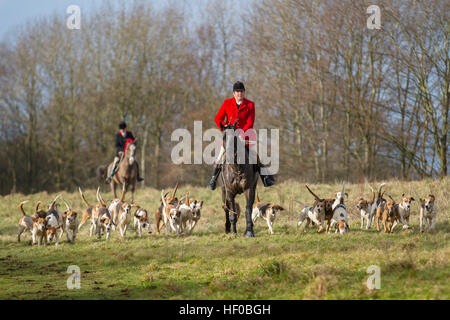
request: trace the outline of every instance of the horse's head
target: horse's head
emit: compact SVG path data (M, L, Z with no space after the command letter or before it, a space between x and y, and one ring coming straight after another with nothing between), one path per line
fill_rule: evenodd
M130 165L134 165L133 164L135 160L136 146L135 141L128 139L126 143L126 156L128 159Z

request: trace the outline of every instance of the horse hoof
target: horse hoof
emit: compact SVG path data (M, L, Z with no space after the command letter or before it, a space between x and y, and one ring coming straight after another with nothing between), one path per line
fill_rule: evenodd
M252 238L255 237L254 232L252 231L246 231L244 235L244 236L248 238Z

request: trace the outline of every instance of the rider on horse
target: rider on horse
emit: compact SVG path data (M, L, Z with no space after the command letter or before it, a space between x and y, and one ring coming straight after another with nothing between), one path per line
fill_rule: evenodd
M253 128L255 117L255 106L253 102L244 98L245 88L242 82L238 81L233 86L233 98L225 100L215 118L215 122L219 128L221 123L226 125L225 118L227 118L227 123L234 123L237 119L237 129L242 129L244 133L248 130ZM214 190L216 187L216 181L221 171L222 165L225 160L225 148L222 146L218 157L215 162L211 179L208 185L209 189ZM260 169L262 166L258 158L258 173L259 171L263 183L265 187L271 186L275 183L271 175L261 175Z
M111 183L112 177L116 174L120 160L125 150L127 142L130 140L134 142L135 138L131 132L126 130L127 126L125 122L121 122L119 125L119 132L116 134L115 139L116 154L114 159L113 168L110 175L106 180L106 183ZM144 179L140 177L139 170L138 162L136 160L137 174L137 181L143 181Z

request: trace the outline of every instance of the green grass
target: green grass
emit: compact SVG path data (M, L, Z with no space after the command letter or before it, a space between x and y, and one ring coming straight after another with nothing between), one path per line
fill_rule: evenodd
M19 244L16 239L17 225L20 214L17 204L26 198L32 201L25 205L25 211L30 215L38 198L48 203L56 194L12 195L0 197L0 299L400 299L450 299L449 245L450 179L442 180L429 180L418 182L389 181L385 188L398 200L403 192L415 195L412 190L417 190L422 197L433 191L437 199L438 219L436 232L420 234L418 230L418 204L412 204L412 230L397 228L393 234L378 233L373 227L368 231L359 229L360 221L355 205L360 196L369 197L369 192L361 183L345 187L350 196L347 205L349 212L351 232L343 236L332 234L318 234L310 227L306 233L296 229L299 207L291 202L292 198L312 203L312 197L301 183L287 182L275 187L259 189L260 199L282 204L289 209L279 215L274 227L275 235L269 235L264 221L258 220L255 227L256 239L243 238L245 222L242 216L238 224L238 236L224 235L224 214L221 208L221 192L185 186L179 189L179 195L189 190L191 196L205 201L201 220L193 235L182 237L146 234L140 240L131 228L124 242L116 231L109 242L88 237L89 224L84 225L74 245L68 244L65 237L58 247L51 245L44 247L31 246L31 237L28 232ZM136 202L150 211L154 223L154 212L159 204L159 191L150 188L137 191ZM381 290L367 290L367 267L375 264L381 268ZM69 265L78 265L81 270L81 289L67 290L66 283L68 276L66 272ZM320 196L330 197L341 188L338 184L310 186ZM78 192L62 194L79 212L83 207ZM95 190L84 190L88 202L94 203ZM239 196L240 205L244 209L244 197ZM112 195L105 192L104 199L111 199Z

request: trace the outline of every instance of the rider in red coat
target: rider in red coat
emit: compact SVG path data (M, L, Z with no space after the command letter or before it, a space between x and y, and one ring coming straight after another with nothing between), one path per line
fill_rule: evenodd
M237 119L237 124L236 129L242 129L242 135L245 131L246 135L245 138L247 146L251 148L256 142L256 136L255 131L248 129L253 129L255 118L255 105L252 101L245 99L245 88L243 83L238 81L233 86L233 98L225 100L215 118L215 122L220 129L220 125L233 124ZM224 159L225 150L222 145L221 150L214 166L212 176L208 186L209 189L214 190L216 186L216 181L221 169ZM260 175L264 184L265 188L274 184L273 178L269 175ZM261 165L258 157L258 170Z

